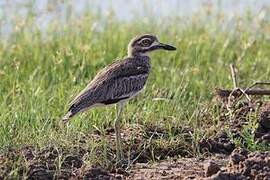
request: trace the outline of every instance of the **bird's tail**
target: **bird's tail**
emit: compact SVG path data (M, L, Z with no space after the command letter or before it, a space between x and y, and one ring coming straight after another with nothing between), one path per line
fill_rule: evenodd
M81 111L80 107L78 105L74 104L72 104L69 108L67 113L66 114L62 119L63 122L66 123L74 116L79 112Z
M62 119L63 122L66 123L75 115L71 112L73 111L68 111L64 117Z

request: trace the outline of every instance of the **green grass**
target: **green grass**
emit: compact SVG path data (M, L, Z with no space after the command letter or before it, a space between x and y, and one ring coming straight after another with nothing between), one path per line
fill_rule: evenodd
M167 42L177 47L177 52L156 52L151 54L152 60L152 71L145 91L135 99L129 102L124 112L122 123L126 126L132 126L137 123L146 127L153 126L166 128L169 132L171 142L176 141L184 146L193 154L197 153L196 143L200 137L207 136L209 130L203 128L205 124L215 127L219 122L219 114L211 108L213 104L213 91L215 87L232 88L230 76L229 63L235 63L238 69L241 87L245 87L256 81L267 81L270 76L269 62L270 52L269 34L270 24L269 19L247 16L240 18L235 17L233 26L218 16L201 14L188 19L177 17L164 21L151 18L147 21L132 20L128 22L122 22L113 17L104 20L98 15L86 13L80 18L70 17L64 24L55 20L50 22L46 28L40 29L34 24L35 16L31 14L24 19L18 19L8 38L0 38L0 152L5 152L12 148L19 148L29 144L41 148L51 144L68 149L72 146L80 145L78 138L92 133L97 129L104 133L105 128L112 127L116 112L113 106L105 108L94 109L88 112L75 117L66 127L61 124L60 120L67 110L68 104L76 94L80 92L99 70L116 59L126 56L126 47L130 39L138 34L149 33L157 34L161 42ZM181 135L177 134L170 130L175 127L180 127L189 126L194 130L192 144L187 144ZM102 147L102 152L106 154L108 143L104 136L102 142L89 141L87 145L95 151L95 147ZM90 164L97 161L102 165L106 165L106 158L96 158L90 154L86 161ZM260 149L261 145L256 146L255 142L250 141L252 150ZM249 121L254 125L254 118ZM163 98L163 100L155 100L155 98ZM244 132L249 139L248 132Z

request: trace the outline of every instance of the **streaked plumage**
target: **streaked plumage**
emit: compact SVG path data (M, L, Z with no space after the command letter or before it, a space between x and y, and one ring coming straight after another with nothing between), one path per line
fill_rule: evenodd
M80 112L88 109L95 106L102 105L106 105L118 103L119 105L119 110L116 117L115 122L116 141L117 151L117 161L121 160L123 156L121 149L121 140L119 128L120 128L119 119L123 109L124 102L131 98L135 96L143 89L145 85L151 69L150 62L150 57L146 54L149 52L160 49L169 50L173 50L177 49L172 46L166 44L160 43L155 35L146 34L132 39L128 46L128 57L122 60L117 61L106 67L100 71L88 85L71 103L67 113L63 118L63 121L66 122L75 115Z
M138 92L143 89L149 74L150 70L150 58L147 56L139 56L137 57L132 57L117 61L101 70L85 89L72 101L69 110L70 113L67 118L70 118L79 112L87 109L93 106L98 105L107 105L111 104L116 103L122 100L127 100Z

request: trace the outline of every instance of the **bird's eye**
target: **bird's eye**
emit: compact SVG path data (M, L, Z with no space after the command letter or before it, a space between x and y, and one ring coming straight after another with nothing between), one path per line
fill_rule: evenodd
M146 47L151 45L151 40L149 39L144 39L141 41L141 45Z

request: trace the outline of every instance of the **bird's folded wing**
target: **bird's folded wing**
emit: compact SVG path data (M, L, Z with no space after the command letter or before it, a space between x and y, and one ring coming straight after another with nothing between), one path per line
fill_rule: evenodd
M139 74L137 75L126 77L121 77L112 81L113 82L109 83L108 88L102 93L105 93L100 96L100 100L106 100L104 101L111 100L115 100L124 98L129 98L133 96L141 90L144 86L146 82L148 75L149 74Z
M84 90L72 101L71 106L75 106L80 109L84 109L98 103L105 104L113 103L117 102L122 99L128 98L134 95L142 89L147 79L149 70L147 67L139 66L135 66L132 64L127 62L123 63L120 60L118 63L114 63L109 67L107 67L100 72L87 87L85 90Z

